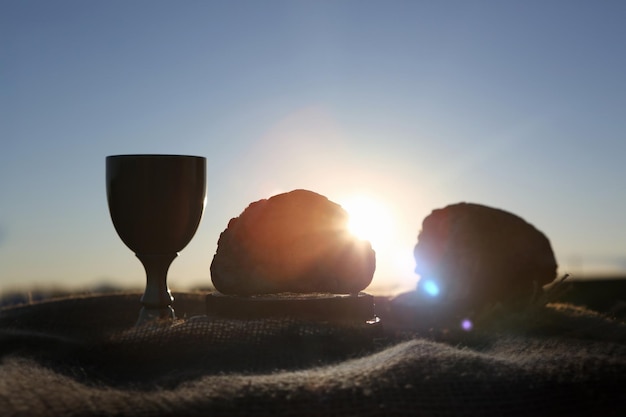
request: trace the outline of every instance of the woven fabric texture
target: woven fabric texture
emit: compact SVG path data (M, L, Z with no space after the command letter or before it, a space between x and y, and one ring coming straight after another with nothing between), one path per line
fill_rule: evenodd
M380 298L381 324L306 321L288 317L245 320L204 315L204 297L193 294L177 294L176 306L180 319L174 322L133 327L138 305L136 294L71 298L6 309L0 313L0 415L80 416L84 415L117 416L247 415L270 416L365 416L408 415L423 416L622 415L626 409L626 324L590 312L565 306L549 306L530 323L519 320L483 329L429 331L409 325L411 321L394 315L394 304Z

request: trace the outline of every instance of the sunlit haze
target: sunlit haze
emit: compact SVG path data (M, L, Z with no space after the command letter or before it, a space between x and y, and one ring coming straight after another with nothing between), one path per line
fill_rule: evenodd
M501 208L521 216L549 236L559 264L559 272L581 277L623 273L626 269L626 163L626 53L626 1L370 1L366 0L314 1L152 1L7 0L0 3L0 291L42 287L92 288L105 284L140 289L146 283L142 265L115 233L109 216L105 192L105 156L117 154L158 153L199 155L207 158L207 205L198 233L171 266L168 281L173 290L210 286L209 268L221 231L253 201L296 189L310 189L345 207L352 214L353 233L371 240L377 255L377 269L369 292L391 294L416 287L412 253L422 221L434 209L463 201Z

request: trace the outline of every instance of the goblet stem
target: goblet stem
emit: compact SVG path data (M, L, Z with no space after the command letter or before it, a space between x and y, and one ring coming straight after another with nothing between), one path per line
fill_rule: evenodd
M136 254L137 258L141 261L145 269L147 277L146 289L140 301L143 306L139 316L138 325L155 319L175 319L175 314L171 305L174 299L171 294L167 285L167 274L169 267L174 259L178 256L178 252L172 254L161 254L157 255L151 254Z

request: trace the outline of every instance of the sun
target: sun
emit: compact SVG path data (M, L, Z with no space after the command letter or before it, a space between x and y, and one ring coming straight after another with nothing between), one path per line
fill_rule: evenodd
M389 244L393 234L393 217L390 209L380 200L367 195L355 195L342 200L340 204L349 214L349 219L348 228L352 234L361 239L369 240L374 249L379 249L384 247Z

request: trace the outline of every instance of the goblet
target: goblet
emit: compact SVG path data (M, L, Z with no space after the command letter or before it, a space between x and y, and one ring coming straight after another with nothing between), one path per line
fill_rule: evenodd
M167 155L147 155L116 155L106 157L106 182L108 206L112 221L117 233L126 246L132 250L142 263L147 275L145 292L141 298L142 306L137 324L159 318L176 318L172 305L173 299L167 284L167 272L172 262L193 237L199 225L205 205L206 185L206 158L197 156Z

